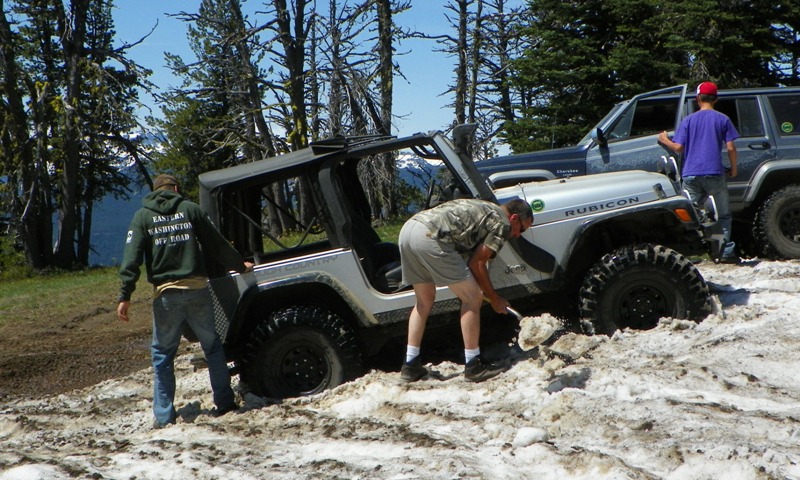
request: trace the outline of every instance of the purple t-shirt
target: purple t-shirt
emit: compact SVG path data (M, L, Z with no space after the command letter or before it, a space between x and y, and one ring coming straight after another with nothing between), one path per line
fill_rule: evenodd
M716 175L722 175L724 171L721 153L724 144L740 137L728 116L714 110L700 110L686 117L681 123L673 138L674 142L684 146L684 157L683 176Z

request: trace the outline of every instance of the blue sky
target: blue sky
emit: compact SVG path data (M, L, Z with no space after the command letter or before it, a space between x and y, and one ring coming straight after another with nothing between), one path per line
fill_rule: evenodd
M395 57L407 79L395 78L394 114L402 118L395 119L396 134L403 135L443 128L450 123L454 113L446 105L452 102L451 97L443 95L452 79L455 59L434 50L438 47L434 41L408 40L399 45L397 51L410 53ZM146 41L130 50L129 56L140 64L153 70L152 81L161 88L179 85L177 81L165 66L163 51L192 57L186 39L184 23L166 14L183 11L195 12L198 2L186 0L118 0L116 8L113 12L118 41L134 42L145 35L155 26L155 31ZM412 0L412 9L394 18L398 25L433 35L453 32L445 16L444 1L430 0ZM262 0L244 2L244 9L253 9L264 4ZM152 100L142 98L146 101L152 105Z

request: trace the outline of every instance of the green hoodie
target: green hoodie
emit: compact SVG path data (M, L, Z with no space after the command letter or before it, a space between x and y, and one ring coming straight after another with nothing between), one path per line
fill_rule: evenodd
M212 256L228 270L245 271L245 266L241 256L219 232L199 205L185 199L179 194L171 190L156 190L143 198L143 207L135 213L129 228L119 274L121 280L120 301L129 301L140 275L141 263L145 263L148 281L156 286L166 282L195 277L208 277L203 257L203 251Z

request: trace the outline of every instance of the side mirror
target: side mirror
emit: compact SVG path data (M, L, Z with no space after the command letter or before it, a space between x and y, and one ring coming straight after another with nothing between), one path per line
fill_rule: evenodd
M607 140L604 133L599 127L592 131L591 136L592 140L596 143L601 146L607 146Z

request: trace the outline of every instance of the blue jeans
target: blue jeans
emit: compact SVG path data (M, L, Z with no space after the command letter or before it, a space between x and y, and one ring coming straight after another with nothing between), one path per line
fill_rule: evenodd
M722 257L729 257L734 255L734 245L731 241L732 215L730 207L729 195L726 176L721 175L715 176L689 176L683 178L683 186L688 192L692 202L701 207L707 198L713 195L717 209L719 221L722 227L723 231L724 240L726 244L723 251Z
M218 409L230 407L235 402L233 390L230 385L230 375L222 344L214 327L213 310L210 292L208 288L190 290L178 289L168 289L153 300L153 334L151 346L152 363L154 370L154 395L153 410L156 420L161 424L174 423L176 416L174 401L176 385L174 367L174 361L180 342L184 325L188 324L199 340L207 361L214 403Z

